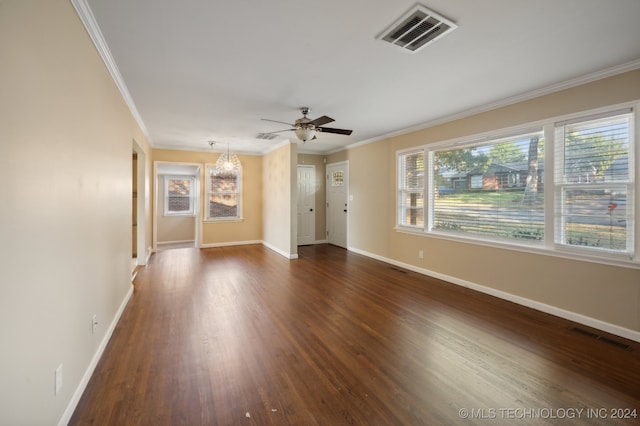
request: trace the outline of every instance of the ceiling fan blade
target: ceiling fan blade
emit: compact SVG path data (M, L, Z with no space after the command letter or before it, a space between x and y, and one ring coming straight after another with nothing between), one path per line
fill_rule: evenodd
M268 134L274 133L277 133L289 131L293 131L297 130L293 128L291 129L287 129L276 131L268 132L264 132Z
M284 124L288 125L292 127L296 127L294 126L296 125L280 121L268 119L261 118L263 119L260 120L273 122L277 123Z
M328 133L340 134L345 135L350 135L352 134L353 130L342 129L334 128L321 127L317 127L316 129L323 132Z
M327 116L322 116L311 121L310 124L312 124L317 127L327 124L331 122L335 121L335 120Z

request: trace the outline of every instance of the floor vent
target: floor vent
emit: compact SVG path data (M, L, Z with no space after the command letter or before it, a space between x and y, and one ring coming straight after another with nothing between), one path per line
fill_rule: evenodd
M624 343L598 334L578 327L574 327L570 330L578 333L583 335L603 342L626 350L633 350L630 346Z
M599 336L598 340L602 341L611 345L613 345L626 350L631 350L630 346L622 342L611 339L603 336Z
M419 4L416 4L378 36L377 39L387 42L402 49L407 52L414 53L420 50L430 43L454 30L458 25Z
M258 133L256 137L258 139L268 140L272 140L276 138L278 136L272 133Z
M595 333L591 332L587 330L576 327L575 327L571 329L571 330L580 334L596 339L600 336L599 335Z
M392 267L390 268L395 271L400 273L405 274L408 272L406 271L398 268Z

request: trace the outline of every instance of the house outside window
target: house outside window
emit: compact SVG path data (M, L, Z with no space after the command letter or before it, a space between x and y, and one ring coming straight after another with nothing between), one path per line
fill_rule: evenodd
M195 178L191 176L165 176L164 183L165 215L169 216L174 215L191 215L195 214L194 207L194 188Z
M214 221L219 220L238 220L242 218L241 202L242 198L242 194L241 190L242 184L242 171L241 167L236 170L228 171L221 171L216 169L214 165L207 165L206 169L207 183L206 189L207 193L206 220Z

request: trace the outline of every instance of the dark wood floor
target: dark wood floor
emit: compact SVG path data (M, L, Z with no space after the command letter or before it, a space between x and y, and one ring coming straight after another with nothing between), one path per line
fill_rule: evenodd
M135 283L135 292L73 416L71 424L128 425L356 425L521 424L640 424L640 345L579 326L583 330L600 334L600 338L572 329L579 325L326 245L300 247L300 260L290 261L259 245L196 250L182 249L156 253L148 266L139 270Z

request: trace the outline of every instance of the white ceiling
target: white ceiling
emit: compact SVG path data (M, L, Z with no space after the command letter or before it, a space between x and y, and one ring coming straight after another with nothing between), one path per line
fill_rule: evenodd
M121 87L128 92L153 147L192 150L209 150L208 140L228 143L235 152L263 153L295 135L291 132L278 133L279 140L256 140L257 133L281 130L288 126L260 120L266 118L291 123L301 116L299 107L311 106L310 119L326 114L336 120L328 126L355 130L351 136L321 133L315 141L299 144L300 153L330 153L351 144L368 141L488 107L503 104L573 82L640 67L640 0L425 0L420 3L458 24L457 29L412 55L375 38L414 4L412 0L134 0L72 0L76 6L89 7L122 79ZM82 17L94 36L97 31L90 27L91 13Z

